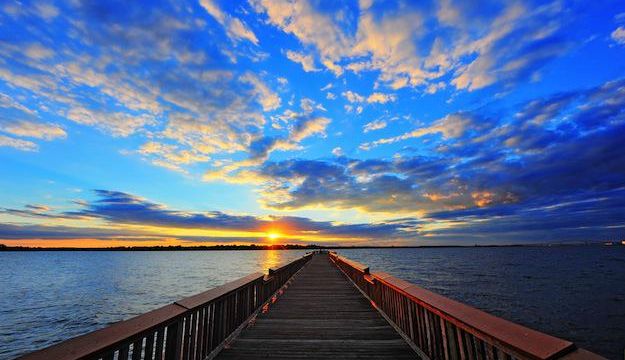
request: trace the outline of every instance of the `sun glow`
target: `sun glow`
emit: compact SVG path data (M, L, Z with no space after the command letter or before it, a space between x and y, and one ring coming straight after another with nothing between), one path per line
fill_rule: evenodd
M271 232L267 234L267 238L271 241L274 241L280 238L282 236L278 233L275 232Z

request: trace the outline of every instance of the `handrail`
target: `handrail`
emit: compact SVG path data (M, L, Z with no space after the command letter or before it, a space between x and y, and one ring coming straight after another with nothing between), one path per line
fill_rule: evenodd
M26 355L18 358L22 360L73 360L84 359L121 360L204 359L221 348L228 337L251 318L275 292L309 261L313 254L310 253L277 269L269 269L270 276L259 273L254 273L223 285L183 299L144 314L135 317Z
M559 359L603 359L599 355L577 348L572 342L539 332L492 315L485 312L437 294L383 272L370 272L369 267L330 252L330 258L393 324L419 353L433 359L531 359L536 360Z

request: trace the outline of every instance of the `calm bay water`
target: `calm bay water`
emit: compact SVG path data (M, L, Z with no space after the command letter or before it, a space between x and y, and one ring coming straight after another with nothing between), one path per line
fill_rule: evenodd
M246 275L300 257L305 251L186 251L182 252L0 252L0 359L11 359L19 355L133 316ZM341 250L341 254L434 291L508 319L575 342L581 346L613 359L622 359L625 346L625 247L526 247L522 248L454 248Z

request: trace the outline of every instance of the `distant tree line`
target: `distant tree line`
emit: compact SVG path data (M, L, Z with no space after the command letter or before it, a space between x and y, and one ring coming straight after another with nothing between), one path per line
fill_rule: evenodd
M182 251L205 250L272 250L323 249L327 247L311 244L306 245L292 244L281 244L263 245L259 244L241 245L217 245L195 246L169 245L171 246L128 246L106 247L89 248L73 247L38 247L16 246L8 246L4 244L0 244L0 251L67 251L75 250L104 251Z

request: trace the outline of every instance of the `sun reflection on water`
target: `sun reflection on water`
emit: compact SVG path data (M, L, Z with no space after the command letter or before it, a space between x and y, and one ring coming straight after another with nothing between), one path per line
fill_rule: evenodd
M275 267L279 265L280 259L280 257L278 253L278 250L276 250L270 249L272 250L268 250L264 251L264 255L262 267L264 270Z

